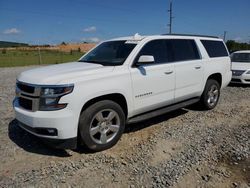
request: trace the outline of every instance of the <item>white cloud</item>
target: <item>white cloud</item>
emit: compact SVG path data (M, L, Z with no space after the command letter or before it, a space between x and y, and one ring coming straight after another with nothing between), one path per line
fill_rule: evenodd
M94 26L89 27L82 30L85 32L91 33L96 32L97 28Z
M237 37L232 40L239 42L242 42L244 40L240 37Z
M92 37L88 38L83 38L80 40L87 42L97 43L101 41L101 39L97 37Z
M8 29L3 32L5 34L16 34L21 33L19 32L21 31L16 28L10 28L12 29Z

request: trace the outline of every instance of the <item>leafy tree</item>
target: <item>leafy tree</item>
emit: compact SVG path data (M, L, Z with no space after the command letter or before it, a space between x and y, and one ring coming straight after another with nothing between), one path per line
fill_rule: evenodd
M228 40L226 43L227 46L230 52L232 52L240 50L250 50L250 44L244 43L240 43L233 40Z

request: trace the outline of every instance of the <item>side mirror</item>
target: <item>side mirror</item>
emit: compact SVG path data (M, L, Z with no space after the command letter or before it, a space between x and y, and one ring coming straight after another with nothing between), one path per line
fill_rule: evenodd
M147 55L143 55L139 57L137 64L147 64L154 63L155 62L154 57L155 56Z

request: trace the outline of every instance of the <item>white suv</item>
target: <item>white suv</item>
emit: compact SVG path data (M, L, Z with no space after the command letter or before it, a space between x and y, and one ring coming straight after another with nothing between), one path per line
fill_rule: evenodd
M123 132L126 123L133 123L146 119L199 102L206 109L213 109L219 100L220 89L226 86L231 80L231 63L227 48L222 40L215 37L180 35L141 36L137 34L133 37L118 38L104 42L86 54L77 62L49 66L26 71L20 74L17 79L16 90L16 97L13 103L14 108L20 127L48 142L58 148L75 148L78 140L92 150L97 151L109 148L116 144Z
M250 84L250 50L245 50L247 51L237 51L231 54L232 66L232 72L233 74L231 82L233 83Z

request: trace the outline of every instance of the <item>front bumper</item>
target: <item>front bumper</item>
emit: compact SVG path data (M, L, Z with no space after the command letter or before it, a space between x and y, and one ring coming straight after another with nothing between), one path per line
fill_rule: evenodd
M63 148L65 149L72 148L72 149L76 147L78 120L77 116L66 108L61 110L55 111L38 111L34 112L26 110L19 106L18 102L14 100L13 105L16 119L19 121L19 126L25 130L36 136L40 138L44 141L57 148Z
M38 136L44 143L54 148L61 149L76 149L77 145L77 137L65 139L48 138ZM18 122L19 127L20 127L28 132L37 136L37 130L35 128L31 128L31 127L24 124L20 122Z
M250 74L243 74L240 76L234 76L233 74L232 78L231 83L237 83L246 84L250 84Z

